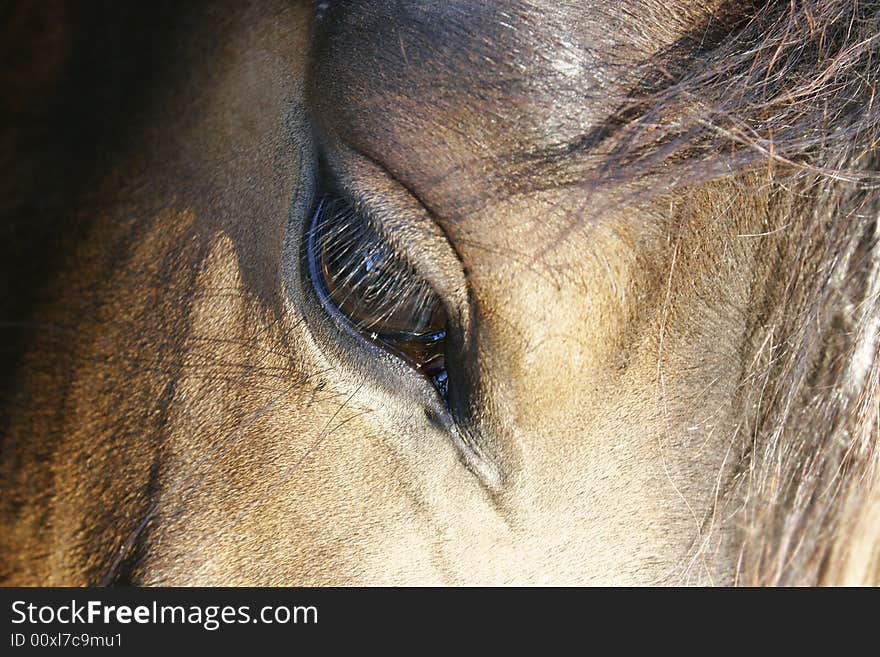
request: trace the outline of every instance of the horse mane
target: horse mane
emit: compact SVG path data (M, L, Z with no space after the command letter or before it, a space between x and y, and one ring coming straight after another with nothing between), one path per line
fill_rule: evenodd
M766 194L769 214L768 230L785 233L767 299L756 299L751 329L756 347L742 381L740 430L746 444L735 483L746 506L737 581L747 584L880 584L880 338L880 97L880 2L844 0L786 0L760 3L724 31L708 27L646 65L643 81L605 126L583 142L587 148L602 150L604 160L588 183L595 190L638 180L643 193L659 193L732 179Z
M511 158L509 191L515 193L532 180L581 187L593 198L615 203L645 196L691 193L724 181L743 200L760 195L765 202L767 235L783 233L765 298L755 299L750 329L755 347L741 381L739 437L745 445L730 499L745 499L737 580L745 584L880 584L880 337L880 3L874 0L787 0L748 2L731 0L706 23L635 67L641 72L613 113L579 138Z

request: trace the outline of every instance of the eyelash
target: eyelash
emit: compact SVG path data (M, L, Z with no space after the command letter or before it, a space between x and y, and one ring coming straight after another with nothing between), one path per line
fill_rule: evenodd
M323 192L313 212L307 234L307 248L310 273L315 289L325 306L329 304L338 320L345 322L363 337L396 355L429 378L445 400L447 392L447 376L445 362L446 318L443 305L430 286L371 222L344 199L336 195Z

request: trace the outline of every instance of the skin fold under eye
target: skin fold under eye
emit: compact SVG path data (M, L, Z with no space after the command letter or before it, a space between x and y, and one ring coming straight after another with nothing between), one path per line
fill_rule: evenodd
M327 193L321 195L312 216L307 235L307 254L311 279L318 295L338 321L345 322L365 338L403 359L430 379L442 397L446 399L447 383L445 352L447 321L444 306L431 287L417 272L408 260L359 212L343 198Z

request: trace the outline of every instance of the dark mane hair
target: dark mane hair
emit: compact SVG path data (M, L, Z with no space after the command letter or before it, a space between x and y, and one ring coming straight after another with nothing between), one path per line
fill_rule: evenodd
M738 570L739 581L746 584L880 583L880 451L880 245L880 2L853 0L788 0L759 3L748 17L695 56L662 68L662 85L648 77L600 136L604 163L587 183L595 188L636 180L649 194L731 178L759 185L768 198L768 230L782 230L785 236L766 299L757 299L752 329L756 348L742 386L741 429L748 445L736 483L745 501L745 537Z
M668 193L685 194L724 180L754 197L756 188L765 200L767 234L782 233L765 298L756 299L750 328L755 349L741 385L740 439L746 444L732 497L746 499L744 537L737 573L740 584L880 583L880 338L880 2L873 0L780 0L769 2L731 2L707 24L639 66L638 80L613 115L574 141L516 157L511 167L511 191L516 192L522 179L581 186L594 198L609 197L611 202Z

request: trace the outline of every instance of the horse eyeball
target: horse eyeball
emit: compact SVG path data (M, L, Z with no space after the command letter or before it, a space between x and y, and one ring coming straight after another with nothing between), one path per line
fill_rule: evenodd
M316 292L324 305L334 309L337 321L345 321L363 337L393 353L430 379L442 397L446 398L447 382L445 351L447 332L447 317L443 304L431 287L418 273L405 256L399 253L366 218L341 197L323 193L313 213L307 235L307 249L310 273Z

